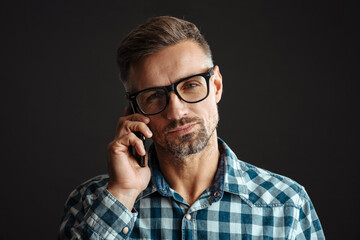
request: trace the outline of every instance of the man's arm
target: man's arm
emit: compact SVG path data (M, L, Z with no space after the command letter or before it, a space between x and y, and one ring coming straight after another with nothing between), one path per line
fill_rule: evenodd
M135 158L129 151L129 147L133 146L140 155L145 155L146 153L143 141L136 136L134 132L140 132L147 138L152 138L152 133L146 124L150 123L150 119L140 114L131 114L130 108L128 106L125 111L125 116L119 119L114 140L108 145L109 161L108 160L109 172L109 176L108 191L120 201L129 209L131 210L137 197L147 186L150 180L151 173L147 163L148 158L146 155L145 167L141 167Z
M80 186L71 193L66 203L63 217L60 226L59 239L124 239L128 237L132 230L138 214L132 212L106 190L108 179L106 175L102 175L87 182Z
M294 239L299 240L308 239L306 240L325 239L324 233L319 219L317 215L314 207L310 199L305 190L304 191L304 196L301 201L299 212L297 219L297 224L295 228L293 233Z
M145 151L143 143L133 132L141 132L145 137L149 138L153 135L147 125L151 119L139 114L133 114L129 115L129 109L125 112L125 116L119 119L114 140L108 146L108 153L109 178L102 177L93 179L82 185L72 192L65 206L65 210L60 229L59 239L104 239L108 237L112 239L121 239L129 235L134 224L137 214L132 212L133 206L137 197L147 186L150 180L151 174L147 164L147 155L146 160L145 167L141 167L129 151L129 146L134 146L139 154L144 155Z

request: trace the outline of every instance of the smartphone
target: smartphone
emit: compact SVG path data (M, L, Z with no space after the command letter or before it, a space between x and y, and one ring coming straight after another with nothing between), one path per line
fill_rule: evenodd
M134 146L131 146L130 145L129 150L133 157L137 160L138 164L142 167L145 167L145 155L143 156L139 155ZM144 145L145 151L147 152L148 147L150 143L149 142L141 132L134 132L135 135L140 139L141 139ZM133 113L137 112L135 108L132 103L130 103L130 107L131 107Z
M145 167L145 156L143 156L139 155L134 146L130 146L129 148L130 152L135 159L136 159L138 163L141 167ZM138 132L134 132L135 135L143 141L144 146L145 148L145 142L146 138L145 137L142 133ZM146 151L146 148L145 149Z

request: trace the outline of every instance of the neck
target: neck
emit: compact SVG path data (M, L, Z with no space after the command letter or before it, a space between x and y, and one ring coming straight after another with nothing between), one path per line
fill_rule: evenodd
M210 138L206 147L198 153L189 155L180 159L176 158L168 152L158 147L156 148L160 170L169 184L171 188L177 192L191 205L195 202L206 189L211 186L217 170L220 154L218 147L217 135L215 131Z

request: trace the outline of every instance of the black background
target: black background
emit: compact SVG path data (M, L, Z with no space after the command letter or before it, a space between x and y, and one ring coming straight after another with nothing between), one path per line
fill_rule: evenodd
M359 143L356 99L359 92L355 72L358 62L356 34L359 30L355 22L356 6L340 1L171 1L9 1L1 1L1 86L1 216L0 239L51 239L56 238L63 207L68 195L77 185L94 176L106 172L107 144L112 140L117 120L122 114L126 103L115 60L117 48L123 36L150 16L171 15L194 22L201 30L210 44L215 60L223 75L224 95L219 105L220 117L218 133L244 161L289 177L305 186L314 204L328 239L356 239L359 222L359 179L357 165L359 158Z

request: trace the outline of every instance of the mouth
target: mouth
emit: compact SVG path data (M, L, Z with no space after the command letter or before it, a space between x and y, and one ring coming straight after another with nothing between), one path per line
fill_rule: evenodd
M167 135L183 135L188 133L192 131L192 129L198 124L196 123L190 123L192 124L188 124L175 128L172 129L167 132Z

